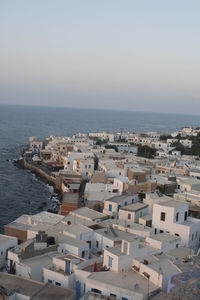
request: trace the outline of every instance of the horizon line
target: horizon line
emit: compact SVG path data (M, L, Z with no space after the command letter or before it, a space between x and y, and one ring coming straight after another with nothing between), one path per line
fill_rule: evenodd
M79 110L86 110L105 111L119 112L138 113L142 113L149 114L147 113L154 114L175 115L190 116L195 116L199 117L200 115L200 114L190 113L182 113L172 112L168 112L158 111L160 112L152 111L133 110L123 109L119 109L101 108L97 108L81 107L63 106L46 105L44 104L41 105L37 104L38 105L30 104L12 103L0 103L0 105L5 106L17 106L32 107L51 108L59 108Z

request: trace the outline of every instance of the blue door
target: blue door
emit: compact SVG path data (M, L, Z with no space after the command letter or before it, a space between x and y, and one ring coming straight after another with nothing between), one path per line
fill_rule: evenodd
M76 283L76 300L79 300L81 296L81 284L78 280Z
M70 274L70 261L66 261L65 268L65 272L66 274Z

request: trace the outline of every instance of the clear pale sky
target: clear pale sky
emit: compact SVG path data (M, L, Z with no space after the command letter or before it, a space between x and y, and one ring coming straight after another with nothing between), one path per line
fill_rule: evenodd
M0 0L0 103L38 105L61 106L128 110L200 114L200 0L186 0L59 0Z

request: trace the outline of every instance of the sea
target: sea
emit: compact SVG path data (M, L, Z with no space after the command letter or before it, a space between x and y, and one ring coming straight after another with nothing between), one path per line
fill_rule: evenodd
M152 113L125 111L97 110L91 109L81 109L31 106L0 105L0 232L3 232L3 225L11 222L23 214L34 214L43 210L51 209L58 198L52 187L36 177L33 173L25 169L20 169L13 165L12 160L20 157L20 152L24 145L28 145L28 140L30 136L36 136L39 140L51 135L58 136L69 136L78 132L82 132L113 131L139 131L143 132L150 131L159 131L165 133L169 133L185 126L189 126L200 127L200 116L158 113ZM41 207L42 203L46 205Z

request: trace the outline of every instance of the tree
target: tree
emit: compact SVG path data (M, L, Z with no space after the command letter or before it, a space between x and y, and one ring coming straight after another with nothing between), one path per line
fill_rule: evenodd
M150 147L146 145L142 146L143 145L139 145L138 148L138 150L137 155L141 157L150 158L148 159L153 159L156 153L156 149Z
M117 151L118 153L118 149L116 145L105 145L105 148L108 149L114 149L116 153Z
M161 141L167 141L165 140L170 139L174 138L170 135L164 134L165 135L161 135L160 138Z
M96 140L96 145L97 145L101 146L102 144L102 140L98 138Z

